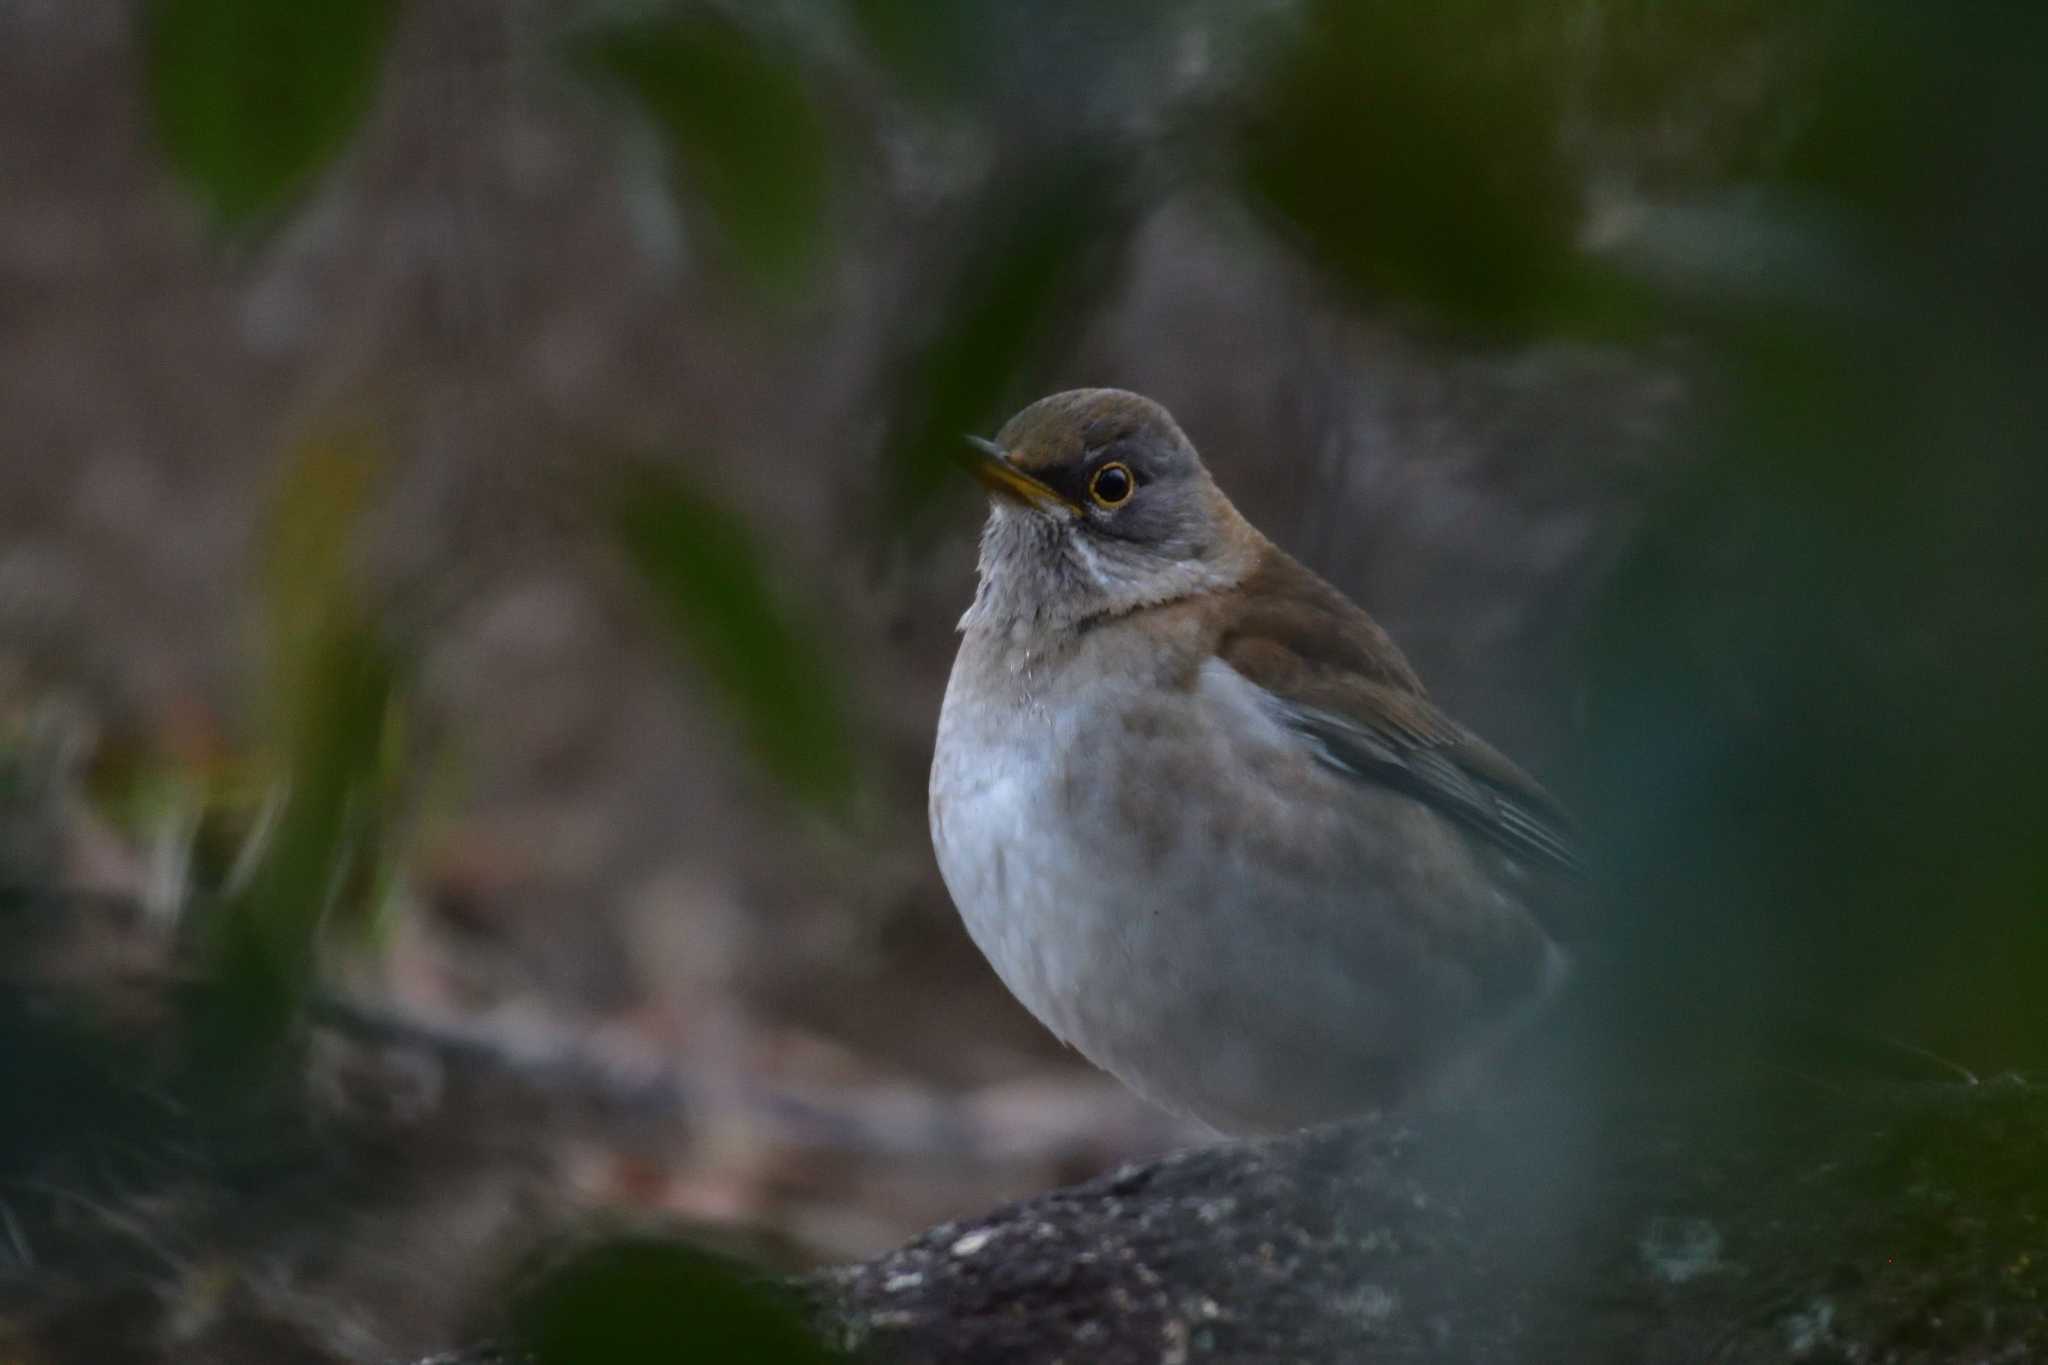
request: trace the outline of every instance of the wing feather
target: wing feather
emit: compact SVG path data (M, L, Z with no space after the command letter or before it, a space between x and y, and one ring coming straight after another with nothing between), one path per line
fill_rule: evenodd
M1338 772L1402 792L1429 806L1501 851L1540 870L1578 875L1582 870L1574 825L1564 810L1528 773L1433 706L1401 652L1370 617L1327 583L1277 549L1269 548L1257 572L1238 590L1221 616L1216 655L1272 698L1276 715L1304 737L1317 761Z

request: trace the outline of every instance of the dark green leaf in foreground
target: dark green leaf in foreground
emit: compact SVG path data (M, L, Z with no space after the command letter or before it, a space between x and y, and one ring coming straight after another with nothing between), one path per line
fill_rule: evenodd
M1635 1013L1613 1036L1731 1037L1796 1010L1986 1072L2048 1067L2048 859L2039 787L2048 763L2048 543L2038 524L2048 497L2048 409L2041 401L2042 310L2023 303L2048 219L2048 197L2014 191L2010 167L2037 164L2048 139L2048 103L2031 53L2044 29L2038 6L1942 10L1871 4L1844 15L1823 51L1840 72L1806 86L1802 139L1786 162L1785 192L1752 195L1744 214L1784 236L1826 231L1802 258L1834 265L1830 290L1702 290L1720 384L1717 421L1701 425L1694 467L1672 484L1612 573L1586 649L1586 808L1605 837L1615 971Z
M742 524L670 474L641 471L621 499L617 521L622 546L654 596L666 620L694 663L706 673L742 726L752 751L778 779L804 799L828 803L844 794L852 777L852 760L836 675L809 626L791 615L771 589L766 566Z
M970 9L947 0L850 0L848 12L858 30L891 73L912 93L927 98L951 99L967 93L980 74L987 21Z
M1334 0L1313 7L1295 44L1280 62L1245 130L1240 176L1247 198L1363 299L1400 298L1450 320L1486 329L1522 329L1612 307L1577 254L1578 189L1558 146L1561 114L1553 47L1562 21L1556 7L1469 0L1423 6L1368 0Z
M232 226L281 207L300 191L341 151L369 105L396 8L395 0L164 0L153 9L147 69L158 136L175 172L201 196L221 222Z
M799 1365L831 1359L803 1328L793 1307L719 1259L683 1245L645 1238L616 1240L584 1251L548 1274L513 1306L514 1335L539 1365L631 1365L748 1362L763 1365Z
M690 191L718 223L731 249L759 283L788 284L800 278L819 252L828 208L828 141L823 120L792 57L768 50L756 38L720 17L699 15L673 23L641 25L605 33L582 44L578 54L582 66L629 91L658 130Z

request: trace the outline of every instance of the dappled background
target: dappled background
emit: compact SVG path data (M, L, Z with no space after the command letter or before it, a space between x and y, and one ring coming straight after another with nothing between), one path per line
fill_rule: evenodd
M50 1116L0 1142L0 1341L211 1339L256 1316L312 1360L442 1343L507 1260L578 1213L674 1217L768 1265L834 1261L1192 1136L1060 1051L1001 990L955 922L925 841L924 771L981 513L954 444L1056 387L1120 384L1164 401L1253 520L1381 617L1446 705L1577 805L1604 867L1608 930L1576 1029L1633 1067L1812 1026L1978 1074L2048 1059L2043 588L2044 110L2030 7L1583 0L1414 6L1217 3L747 6L442 0L170 0L147 8L20 2L0 13L0 841L20 1111ZM232 1228L213 1189L280 1125L312 1151L371 1149L356 1176ZM162 1157L161 1112L234 1112L231 1160ZM291 1121L244 1112L284 1074L308 1079ZM89 1052L44 1053L51 1017L83 1022ZM119 1266L128 1317L99 1312Z

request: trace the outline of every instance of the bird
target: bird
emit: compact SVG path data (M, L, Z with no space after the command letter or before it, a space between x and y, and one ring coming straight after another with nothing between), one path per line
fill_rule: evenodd
M1226 1136L1280 1133L1400 1105L1469 1066L1539 1013L1569 976L1579 929L1573 907L1583 870L1572 819L1535 779L1435 706L1401 650L1365 611L1254 528L1218 486L1182 429L1162 405L1125 389L1057 392L1026 407L965 457L990 496L971 601L940 711L929 783L929 829L941 876L970 936L1012 994L1051 1032L1146 1099Z

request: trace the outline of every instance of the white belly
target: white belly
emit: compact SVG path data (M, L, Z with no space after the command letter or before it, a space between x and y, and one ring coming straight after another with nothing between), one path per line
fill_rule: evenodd
M972 937L1014 995L1052 1031L1151 1100L1230 1130L1279 1129L1359 1110L1388 1097L1428 1053L1447 1048L1488 1010L1470 973L1444 956L1432 910L1465 906L1508 927L1504 947L1535 962L1547 946L1482 876L1458 835L1410 800L1325 773L1259 703L1262 695L1222 664L1209 665L1192 691L1171 695L1097 681L1073 687L1056 678L969 701L956 673L942 713L931 781L931 828L940 871Z
M972 706L950 688L941 719L931 779L931 831L940 872L971 936L1014 995L1060 1038L1086 1050L1085 999L1102 987L1102 963L1116 951L1117 928L1100 895L1100 878L1073 837L1061 800L1061 784L1071 781L1068 738L1076 727L1075 709L1094 699L1074 699L1055 710L1042 705Z

